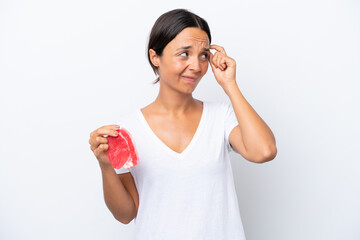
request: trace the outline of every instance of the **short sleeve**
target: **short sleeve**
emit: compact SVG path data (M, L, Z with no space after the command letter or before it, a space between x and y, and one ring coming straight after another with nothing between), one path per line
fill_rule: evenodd
M232 151L233 150L229 142L229 136L231 132L238 124L238 122L234 111L231 103L225 103L225 115L224 113L225 121L225 131L224 129L225 135L225 139L228 150L228 151Z

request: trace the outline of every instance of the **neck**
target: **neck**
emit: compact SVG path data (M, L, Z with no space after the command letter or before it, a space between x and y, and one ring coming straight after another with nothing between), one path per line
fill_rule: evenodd
M197 100L192 97L192 93L187 94L185 93L180 92L164 84L160 81L160 86L159 93L157 97L154 102L154 104L159 110L159 111L174 115L185 114L196 106L196 102Z

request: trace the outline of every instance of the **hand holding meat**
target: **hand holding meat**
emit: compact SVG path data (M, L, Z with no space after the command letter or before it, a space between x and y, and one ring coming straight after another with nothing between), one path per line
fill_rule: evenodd
M118 129L121 127L118 125L106 125L108 126L103 126L97 129L90 133L90 140L89 138L90 149L91 149L98 160L100 164L109 165L111 164L108 157L107 151L109 146L107 136L114 136L114 137L118 136Z

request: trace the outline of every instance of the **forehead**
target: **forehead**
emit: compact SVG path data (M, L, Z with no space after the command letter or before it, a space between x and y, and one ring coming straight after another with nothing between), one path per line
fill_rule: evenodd
M203 29L197 28L192 27L190 28L186 28L183 30L168 44L170 48L178 48L184 46L191 46L195 48L198 47L203 47L208 48L209 46L209 40L207 34Z

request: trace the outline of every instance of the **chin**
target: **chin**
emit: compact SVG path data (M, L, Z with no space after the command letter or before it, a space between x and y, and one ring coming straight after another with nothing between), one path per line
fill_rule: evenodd
M197 86L197 83L194 83L194 84L190 86L189 84L189 86L185 86L185 88L183 88L185 92L183 92L189 94L193 92L194 92Z

